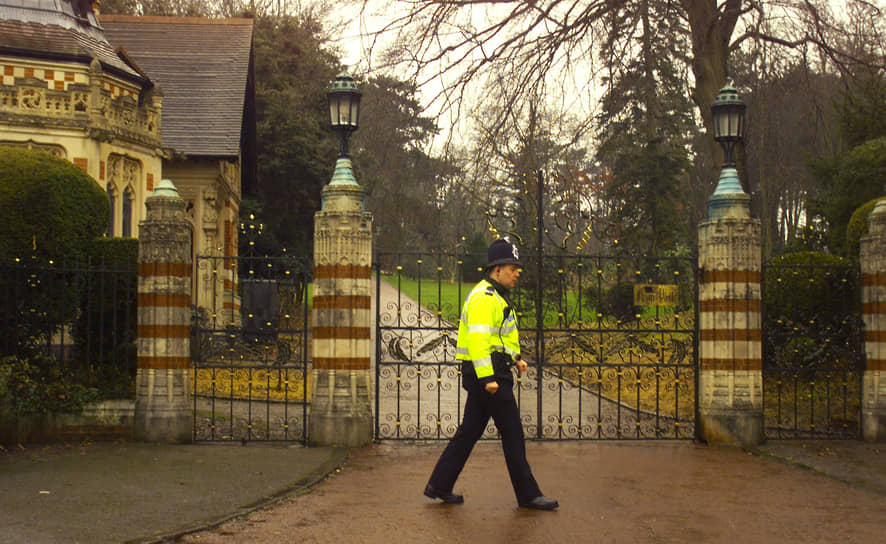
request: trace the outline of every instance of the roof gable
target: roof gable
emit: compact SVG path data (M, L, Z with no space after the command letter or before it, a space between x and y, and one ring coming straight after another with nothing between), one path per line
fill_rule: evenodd
M212 19L193 17L145 17L102 15L100 20L108 41L115 46L122 46L128 55L160 88L163 94L162 121L163 145L188 156L236 158L240 151L245 107L251 107L251 97L247 86L252 68L251 59L253 19Z

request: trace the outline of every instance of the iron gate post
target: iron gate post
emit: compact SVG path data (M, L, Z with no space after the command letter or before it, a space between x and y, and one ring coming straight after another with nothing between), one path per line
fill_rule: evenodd
M543 438L543 367L545 359L544 348L544 331L543 290L544 284L542 276L544 267L543 263L544 199L544 176L540 170L537 174L538 180L537 186L538 192L536 232L537 230L537 249L536 298L535 302L536 318L536 329L535 333L537 361L537 382L536 386L537 392L537 438Z
M860 239L860 261L862 276L862 297L863 317L865 328L865 347L866 359L862 389L862 430L863 438L868 441L886 441L886 199L879 201L868 217L868 234Z
M147 218L139 224L138 275L138 326L136 396L133 435L138 440L165 442L190 442L193 437L193 413L189 402L190 342L190 328L192 320L191 294L191 237L189 223L184 219L185 203L170 180L161 180L150 197L146 199Z
M699 256L700 278L698 302L699 322L698 435L705 442L752 446L764 442L761 323L761 267L760 220L749 217L749 196L741 189L735 168L724 167L716 190L709 200L709 219L699 226Z
M338 159L332 180L322 189L322 209L315 214L313 303L313 367L311 376L312 394L309 421L308 444L314 446L359 446L370 442L374 433L371 403L371 296L372 216L364 208L365 191L357 183L353 176L350 158L342 156Z

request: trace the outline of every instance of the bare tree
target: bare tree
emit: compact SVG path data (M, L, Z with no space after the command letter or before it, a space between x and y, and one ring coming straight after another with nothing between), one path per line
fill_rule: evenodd
M418 84L433 83L438 86L435 98L458 114L466 99L477 99L471 93L471 83L498 78L504 72L508 77L508 105L531 99L555 79L564 90L592 87L595 83L594 51L605 32L606 17L619 11L636 9L637 2L629 0L417 0L405 4L381 0L355 0L363 6L362 18L372 22L374 14L385 12L385 23L368 33L380 43L394 44L383 57L388 65L408 69ZM691 95L706 129L711 127L710 107L727 79L729 54L749 42L765 42L799 54L814 48L823 62L842 66L857 61L849 44L871 40L858 34L873 30L849 24L839 7L865 13L869 19L882 19L880 8L870 0L846 0L837 6L826 0L677 0L689 32L690 56L685 61L691 68L693 79ZM718 156L719 150L709 138L708 150Z

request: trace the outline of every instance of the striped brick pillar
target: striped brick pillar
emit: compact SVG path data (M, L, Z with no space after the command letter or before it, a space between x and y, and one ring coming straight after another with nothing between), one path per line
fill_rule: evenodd
M860 240L860 261L862 276L862 298L865 335L866 365L863 377L862 400L862 431L864 439L870 441L886 441L886 200L880 200L868 217L868 234Z
M371 384L371 295L372 217L364 208L364 191L353 178L350 159L341 156L337 162L332 180L322 191L322 208L315 216L313 297L313 366L311 376L311 406L309 422L308 443L314 446L359 446L372 441Z
M761 306L761 264L760 221L749 216L749 197L742 191L734 168L724 168L718 188L709 201L709 219L699 226L699 266L701 274L699 286L699 380L698 435L704 442L738 445L755 445L764 442L762 381Z
M161 180L150 197L146 199L146 219L139 224L138 278L138 325L136 398L133 433L136 439L161 442L190 442L193 434L193 414L189 399L189 377L190 367L189 334L192 314L191 303L191 239L189 225L185 219L185 203L169 180Z

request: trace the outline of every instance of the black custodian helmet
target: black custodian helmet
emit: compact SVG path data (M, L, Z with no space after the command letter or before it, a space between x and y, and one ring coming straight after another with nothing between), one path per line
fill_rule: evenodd
M494 241L488 248L488 256L486 268L487 270L495 266L509 264L521 265L519 258L519 252L517 247L505 238Z

